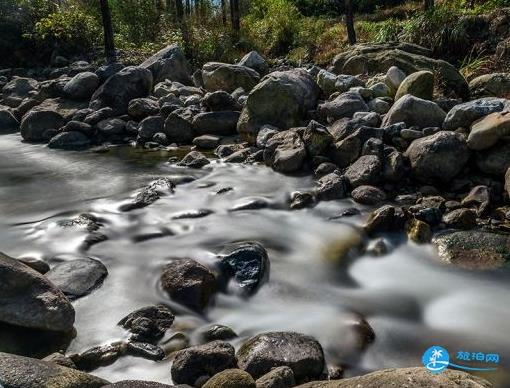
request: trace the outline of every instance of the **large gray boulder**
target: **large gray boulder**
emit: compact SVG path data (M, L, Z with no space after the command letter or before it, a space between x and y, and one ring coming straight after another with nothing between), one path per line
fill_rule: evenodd
M313 338L296 332L267 332L251 338L243 344L237 353L238 367L246 371L256 379L271 371L272 368L286 366L291 368L297 382L309 381L320 377L323 371L325 363L322 346Z
M88 137L82 133L77 131L65 131L67 132L62 132L51 138L48 144L49 148L57 149L70 150L79 150L88 147L91 143Z
M18 261L0 252L0 321L18 326L53 331L69 331L73 327L75 315L73 307L63 293L47 280L44 276Z
M320 104L318 108L319 114L323 117L333 121L346 117L350 118L357 112L365 112L369 111L369 108L360 94L355 91L349 91L340 95L333 100Z
M22 77L12 77L14 78L2 87L2 93L4 98L11 97L21 98L22 99L29 96L30 92L37 90L38 83L35 79Z
M315 109L320 92L319 88L312 76L302 69L269 73L250 93L238 123L237 130L245 140L255 144L258 131L264 125L269 124L281 129L287 129L299 125L308 111Z
M95 73L89 72L84 72L76 75L68 82L65 85L63 89L65 95L72 99L77 100L85 100L89 99L97 88L99 87L100 81L99 77Z
M405 95L398 100L392 107L385 117L382 124L383 127L398 123L403 122L408 126L417 126L421 128L432 127L441 127L447 114L434 102L418 98L411 95Z
M57 130L65 124L64 118L58 113L52 110L34 110L27 113L22 119L20 127L21 135L24 140L31 142L40 142L47 139L45 137L45 132L48 130Z
M129 102L135 98L146 97L150 94L153 84L153 77L150 71L141 67L127 67L112 76L98 88L91 98L90 104L90 108L96 110L106 107L110 107L114 110L114 114L119 115L126 114Z
M284 173L292 173L300 170L307 156L305 145L299 134L295 131L291 130L276 133L267 143L263 154L266 165L271 166L276 171Z
M387 388L392 387L421 388L458 388L463 387L468 388L493 388L491 383L483 379L464 372L448 369L439 374L433 374L425 368L421 367L413 367L411 368L403 368L382 370L374 372L361 376L333 381L322 381L312 382L299 386L299 388Z
M239 65L248 67L253 69L261 75L267 74L269 70L269 66L264 58L256 51L251 51L244 56L238 64Z
M209 135L227 136L236 134L237 123L241 114L236 111L218 111L216 112L208 112L200 113L194 117L192 124L195 132L198 135L211 134Z
M491 73L493 74L488 74L477 77L470 81L469 86L472 96L477 97L493 97L510 98L510 73Z
M217 62L207 62L202 69L202 76L205 89L211 91L223 90L230 93L240 87L249 92L260 80L260 76L258 72L249 67L240 65L229 64Z
M150 70L153 76L153 80L154 84L164 81L167 79L179 82L185 85L192 85L189 67L188 63L182 50L178 45L169 45L143 62L140 67Z
M451 91L456 93L460 98L467 99L469 96L469 88L467 82L455 67L446 61L433 59L430 50L419 46L407 43L396 43L373 44L360 44L336 56L332 62L331 71L337 74L349 74L354 75L367 73L372 74L386 73L392 66L396 66L407 74L411 74L421 70L428 70L437 74L444 83L445 88L447 92Z
M434 86L434 75L432 71L423 70L411 74L404 79L400 85L396 93L395 97L395 101L396 101L405 95L410 94L416 97L427 100L431 100L433 96Z
M89 374L53 363L32 358L24 357L6 353L0 353L0 386L8 388L99 388L109 384L109 382Z
M504 137L508 136L510 133L510 112L497 112L486 116L483 118L475 122L471 127L467 142L469 148L478 151L488 149L496 144Z
M405 154L409 159L412 172L416 178L422 181L432 183L440 181L444 183L448 182L460 173L469 159L470 153L464 136L455 132L445 131L440 131L435 134L418 139L413 141L407 150Z
M463 103L455 106L448 112L443 125L443 129L448 130L454 130L460 128L469 128L473 122L489 114L497 112L501 112L504 108L507 100L496 98L483 98Z

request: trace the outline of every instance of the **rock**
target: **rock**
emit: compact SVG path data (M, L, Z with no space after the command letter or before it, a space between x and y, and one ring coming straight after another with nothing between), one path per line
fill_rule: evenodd
M61 353L57 352L55 352L43 358L42 361L50 362L51 363L65 367L73 369L77 369L77 368L73 361L68 357Z
M497 145L485 150L477 152L475 161L477 166L482 173L489 174L499 176L503 176L507 170L510 166L510 148L508 142L500 141Z
M305 146L301 138L297 132L292 130L288 130L277 133L268 141L264 153L264 161L267 165L272 167L276 171L284 173L290 173L299 171L302 167L306 157L306 151Z
M370 85L370 90L371 90L374 97L375 98L384 98L391 97L392 93L391 89L384 83L383 82L379 82L371 86Z
M52 111L58 114L63 117L66 122L72 120L73 116L78 112L83 109L87 108L87 103L82 101L74 101L69 99L59 98L50 98L45 100L37 106L33 107L31 111Z
M127 352L127 344L122 341L115 342L91 348L79 354L74 354L70 356L73 361L80 370L91 371L100 367L111 365Z
M82 149L88 147L91 143L87 136L80 132L71 131L69 132L63 132L51 138L48 144L49 148L57 149L72 150L77 150Z
M261 128L257 135L256 142L256 146L260 148L265 148L269 139L270 139L279 132L277 128L270 125L266 125Z
M20 262L40 273L43 274L47 273L50 269L49 265L44 261L41 259L36 258L32 257L19 257L21 258L17 258Z
M510 98L510 73L494 73L479 76L470 81L469 88L473 97L491 97Z
M400 85L395 96L395 101L408 94L424 100L432 100L433 96L434 86L434 74L430 71L418 71L407 76Z
M119 63L113 63L105 65L104 65L98 68L95 72L95 74L99 77L101 85L103 83L109 78L121 70L125 67L123 64Z
M171 385L164 384L156 382L137 380L123 380L125 381L120 381L113 384L106 385L101 388L175 388L175 386Z
M201 113L195 116L192 123L194 131L198 135L202 135L207 134L221 136L227 136L236 134L237 123L241 113L234 111L218 111L216 112L211 112Z
M388 205L384 205L371 213L364 227L365 231L370 235L373 235L383 233L390 231L397 231L401 230L404 225L405 220L400 216L397 210L394 206Z
M90 138L94 136L96 131L95 130L92 126L86 123L78 121L69 121L65 126L60 129L61 131L66 132L78 132L84 135L88 138Z
M237 353L237 358L239 367L247 372L255 378L259 378L269 372L275 367L287 366L291 368L298 383L312 379L317 378L322 374L325 364L323 351L321 346L314 338L301 334L293 332L267 332L251 338L243 344Z
M129 341L126 346L126 354L130 355L134 357L139 357L154 361L162 361L165 357L165 351L160 347L153 344L143 342L139 342Z
M444 262L468 269L475 269L479 270L494 269L500 268L507 265L510 258L510 245L509 236L487 232L471 230L473 231L460 231L444 233L434 238L433 242L437 247L440 260Z
M475 227L477 222L477 215L475 210L470 209L461 208L452 211L444 215L442 220L444 224L448 227L458 229L471 229Z
M383 166L383 179L392 182L398 182L405 176L409 169L409 163L407 158L401 153L395 150L393 150L384 155Z
M199 334L201 341L206 342L210 342L218 340L229 340L233 339L237 337L237 335L230 327L222 325L211 325L201 329Z
M483 150L494 146L503 137L510 135L510 112L498 112L496 113L492 113L477 121L471 126L471 130L468 137L467 143L470 149L477 150Z
M491 388L492 384L485 380L467 373L454 370L448 369L439 374L433 374L423 367L414 367L410 368L388 369L374 372L361 376L341 380L312 382L299 386L299 388L368 388L391 387L422 388L440 387L445 388L471 387L475 388Z
M83 120L86 123L90 125L95 125L100 122L108 118L112 117L114 113L113 109L107 107L96 111L92 111L91 113L87 114Z
M215 341L207 344L192 347L176 352L174 360L172 364L171 371L172 379L174 383L181 384L195 385L199 378L210 378L218 373L236 366L235 350L232 345L221 341Z
M150 70L155 84L167 80L179 82L185 85L191 85L192 81L191 80L188 64L184 54L178 45L169 45L143 62L139 67Z
M153 78L150 71L141 67L134 67L130 66L124 68L106 80L95 92L92 96L89 107L94 110L98 110L105 107L109 107L113 109L114 114L121 115L127 112L129 102L136 98L147 97L151 92L153 84Z
M200 311L205 309L213 295L216 289L216 279L213 273L209 269L197 262L191 259L176 259L165 266L161 279L162 288L168 293L171 299L193 310Z
M77 370L61 366L54 363L39 360L5 353L0 353L0 384L6 387L13 388L97 388L105 386L108 382L99 378Z
M378 156L372 155L366 155L359 158L356 162L349 166L345 172L345 176L351 185L351 186L355 188L362 185L370 185L375 184L381 179L382 165L381 161Z
M4 98L13 97L23 99L29 96L31 92L35 91L38 87L38 83L35 79L16 76L2 87L2 93Z
M237 65L215 62L207 62L202 69L202 76L204 83L205 90L212 91L223 90L230 93L241 86L244 90L249 91L260 81L260 75L256 71L246 66Z
M468 195L463 199L461 204L464 206L471 206L484 207L488 207L491 201L491 197L490 190L487 186L480 185L472 188Z
M317 83L323 92L323 95L327 98L332 94L336 92L342 93L347 92L350 88L355 87L365 87L364 83L359 79L357 77L349 75L337 75L326 70L323 69L318 72L317 78Z
M164 132L167 136L168 141L172 143L174 142L180 144L189 144L193 139L196 135L191 122L186 118L182 115L175 111L173 113L169 114L165 121L164 126Z
M54 266L45 276L69 298L73 300L86 295L96 288L101 285L108 272L106 268L100 261L89 258L85 258L62 262Z
M267 74L269 70L269 66L264 58L256 51L251 51L244 56L238 64L238 65L248 67L254 69L258 74L263 75Z
M100 81L99 77L95 73L89 72L84 72L76 75L69 81L65 85L63 89L65 95L71 99L76 100L88 100L93 94L95 90L99 87Z
M430 243L431 237L432 237L432 233L430 225L425 222L415 218L412 218L407 224L407 234L409 239L414 242L418 244L425 244Z
M39 111L30 111L22 119L20 127L21 135L24 140L31 142L40 142L45 140L44 133L51 128L56 130L65 124L63 117L59 114L50 110L41 110Z
M268 75L250 92L237 126L238 131L245 140L254 143L258 132L262 126L268 124L284 130L300 125L301 121L309 111L315 109L320 91L313 78L304 69L295 69L290 71L274 72Z
M145 187L129 202L121 206L121 211L130 211L135 209L139 209L150 205L160 199L162 195L172 194L174 191L175 185L170 179L166 178L161 178L156 180L155 180Z
M289 206L291 210L301 209L309 207L312 207L315 203L316 201L313 193L307 192L302 192L299 191L291 193Z
M444 130L454 130L458 128L470 128L471 124L477 120L492 113L501 112L504 108L506 100L494 98L483 98L467 102L462 104L456 105L449 111L445 119L443 126Z
M422 181L430 183L439 182L448 182L460 173L469 159L470 153L467 147L465 137L458 133L442 131L432 135L413 141L407 150L405 155L409 158L412 172L416 178Z
M256 380L256 388L290 388L296 386L294 375L292 369L286 366L274 368L269 372Z
M317 122L312 120L306 128L303 134L302 138L309 157L313 157L321 155L325 155L328 149L333 141L333 138L326 128Z
M351 118L356 112L365 111L369 111L369 108L360 94L354 91L349 91L339 95L339 96L332 100L319 105L318 110L320 116L326 118L331 121L334 121L344 117L348 117Z
M104 120L103 120L96 124L99 133L107 137L113 137L125 134L126 122L121 119L117 118L109 118Z
M425 100L409 95L405 95L398 100L392 107L383 120L382 126L386 127L397 123L404 122L408 127L415 126L419 128L432 127L441 127L445 119L446 115L444 111L439 106L433 102Z
M255 382L251 376L247 373L239 369L227 369L215 375L206 382L203 386L203 388L256 388Z
M314 171L314 175L318 178L320 178L330 173L334 172L338 169L336 165L334 163L328 162L322 162Z
M207 93L202 100L202 105L210 111L237 111L241 108L234 98L229 93L220 90L211 93Z
M380 98L374 98L368 102L368 107L370 111L375 112L379 114L386 114L391 108L390 104L384 100Z
M197 151L190 151L177 165L192 168L201 168L210 163L208 159L201 153Z
M381 189L372 186L362 185L353 190L351 194L352 198L357 202L366 205L376 205L382 202L386 199L386 194Z
M316 193L318 198L325 201L337 199L342 199L346 197L347 193L347 183L345 178L333 172L326 175L319 179L317 183Z
M165 332L172 326L175 318L174 314L164 305L158 305L154 306L149 306L141 308L131 313L122 319L118 324L120 326L132 333L131 338L132 340L151 343L155 343L164 336Z
M396 93L401 84L404 80L406 78L406 74L396 66L392 66L386 71L385 82L386 84L394 94Z
M0 134L6 134L13 133L17 132L20 128L20 124L18 120L16 118L9 110L5 109L0 109Z
M203 135L193 139L193 145L194 145L200 149L209 150L215 149L219 144L221 138L217 136L211 135Z
M128 105L127 113L135 120L139 121L149 116L153 116L159 114L159 105L157 101L153 99L149 98L137 98L130 101Z
M18 326L53 331L70 331L73 327L75 314L72 306L64 294L51 283L44 276L18 261L0 252L0 321Z
M269 277L269 273L270 263L266 249L260 243L254 242L242 242L229 245L223 249L220 256L221 267L227 275L235 280L236 284L244 295L251 295L255 293L263 282Z
M344 52L336 56L333 61L331 71L337 74L371 74L386 73L391 67L395 66L402 70L405 74L411 74L423 70L428 70L437 74L444 84L445 92L453 92L459 97L465 99L469 98L469 88L467 82L455 67L446 61L433 59L429 50L419 46L407 43L396 43L369 44L359 44Z
M148 141L153 139L156 134L161 133L164 129L164 122L162 116L149 116L144 119L139 123L137 133L140 140L144 141ZM162 133L164 134L166 138L166 134Z

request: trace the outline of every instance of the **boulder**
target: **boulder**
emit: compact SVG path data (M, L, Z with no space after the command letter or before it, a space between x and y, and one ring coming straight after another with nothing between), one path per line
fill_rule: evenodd
M385 83L393 94L395 94L403 81L406 78L406 74L400 69L396 66L392 66L387 70L385 78Z
M400 85L396 93L395 97L395 101L408 94L412 95L419 98L427 100L432 100L433 96L434 88L434 73L424 70L426 71L419 71L411 74L404 79Z
M203 97L202 102L203 106L210 111L225 111L240 110L240 106L234 98L228 93L222 90L208 93Z
M149 116L153 116L158 114L160 109L159 106L158 101L151 98L137 98L130 101L128 105L127 113L135 120L139 121Z
M295 69L287 71L275 72L268 75L250 92L238 123L237 129L243 138L251 143L255 143L258 131L264 125L269 124L284 130L300 125L308 111L315 109L320 91L313 78L304 69Z
M290 388L295 386L296 384L294 376L292 369L286 366L274 368L269 372L256 380L256 384L257 388Z
M333 172L332 172L325 175L318 180L316 189L317 197L321 200L325 201L345 198L347 194L347 183L345 178Z
M49 148L57 149L70 150L78 150L83 149L90 146L91 142L87 136L80 132L74 131L65 131L67 132L62 132L51 138L48 144Z
M475 161L479 170L486 174L494 175L499 177L503 176L510 166L510 147L508 142L500 141L498 144L486 150L476 152Z
M357 161L347 168L345 175L351 186L355 188L359 186L376 184L381 180L382 164L380 158L375 155L365 155L360 157Z
M299 388L368 388L396 387L417 388L434 388L432 387L451 388L467 387L474 388L493 388L491 383L483 379L464 372L448 369L439 374L433 374L425 368L421 367L413 367L409 368L387 369L374 372L361 376L332 381L322 381L312 382L299 386Z
M65 95L71 99L76 100L88 100L93 94L95 90L99 87L100 81L99 77L95 73L89 72L84 72L76 75L69 81L65 85L63 89Z
M233 278L243 294L248 295L255 293L262 283L268 278L269 274L270 263L266 249L260 243L254 242L240 242L225 247L220 254L221 267L228 276Z
M105 107L109 107L113 109L114 114L121 115L127 112L129 102L135 98L146 97L150 94L153 84L153 77L150 71L141 67L134 67L130 66L122 69L104 82L95 92L92 96L89 107L94 110L98 110Z
M420 128L433 127L441 127L447 114L434 102L425 100L409 95L405 95L398 100L392 107L385 117L382 124L383 127L389 126L397 123L404 122L408 127L412 126L416 126Z
M278 133L268 140L264 152L264 161L267 165L272 167L276 171L284 173L290 173L299 171L302 167L306 157L306 151L305 146L301 138L297 132L292 130L286 130Z
M176 111L174 111L168 115L165 121L163 131L166 135L169 142L173 143L174 142L180 144L189 144L193 139L196 135L191 122L183 115Z
M482 75L471 80L469 84L469 88L473 97L491 97L510 98L510 73L493 73L491 74Z
M54 363L26 357L5 353L0 353L0 385L10 388L99 388L109 384L109 382L89 374L73 369L61 366Z
M339 95L334 100L325 102L319 105L318 110L320 116L327 119L331 122L346 117L350 118L357 112L365 112L370 110L360 93L353 91L349 91Z
M459 231L442 233L434 238L433 242L437 248L440 261L467 269L486 270L495 269L507 266L510 259L510 236L482 231L472 231Z
M507 112L498 112L488 115L474 123L471 127L467 142L469 148L477 151L487 149L497 144L500 139L509 135L510 133L510 112L506 111Z
M402 70L405 74L411 74L423 70L435 72L444 83L446 92L453 92L459 97L465 99L469 98L469 88L467 82L455 67L446 61L433 59L429 50L419 46L407 43L396 43L371 44L360 44L353 47L345 52L340 54L335 57L332 63L331 71L337 74L371 74L386 73L391 67L395 66Z
M31 142L39 142L46 140L44 134L46 131L51 129L56 130L65 124L64 118L58 113L52 110L42 110L34 111L34 110L27 113L22 119L20 127L21 135L24 140Z
M15 133L16 132L20 129L20 124L18 120L16 118L9 110L5 109L0 109L0 135L3 134Z
M384 201L386 198L385 192L375 186L362 185L353 190L351 194L352 198L358 203L366 205L376 205Z
M140 67L151 71L154 83L155 84L167 80L176 81L186 85L192 85L189 67L184 54L178 45L170 45L161 50L143 62Z
M138 138L143 141L148 141L152 139L157 134L164 131L164 122L162 116L151 116L147 117L140 122L138 126Z
M161 279L161 283L162 287L174 301L196 311L203 311L208 304L216 290L216 279L213 273L209 269L197 262L191 259L176 259L165 266Z
M413 175L418 179L424 182L430 183L439 182L447 183L461 172L469 158L470 154L464 135L447 131L440 131L433 135L427 136L413 141L407 150L405 154L409 159Z
M249 92L260 80L260 76L258 72L247 66L237 65L215 62L207 62L202 69L202 76L205 89L211 91L223 90L230 93L240 87Z
M15 77L4 85L2 89L3 98L12 97L23 99L29 96L29 94L37 89L38 83L35 79L15 76Z
M194 130L197 135L202 135L207 134L221 136L227 136L236 134L237 123L241 113L234 111L219 111L217 112L210 112L200 113L194 117L192 124Z
M227 369L215 375L206 382L203 386L203 388L256 388L255 382L251 376L247 373L239 369Z
M121 119L117 118L110 118L101 121L95 125L97 126L98 132L107 137L113 137L125 134L126 126L126 122Z
M350 75L338 75L323 69L318 72L317 78L317 83L322 90L323 94L326 98L332 94L336 92L344 93L348 91L352 87L361 87L365 86L363 82L358 78L354 76Z
M197 151L192 151L185 155L185 157L177 164L180 166L192 168L201 168L209 164L210 162L205 155Z
M239 367L247 372L255 378L259 378L271 371L272 368L286 366L291 368L297 382L301 382L319 378L323 371L325 364L323 350L320 344L314 338L299 333L291 332L268 332L253 337L246 341L237 352L237 358Z
M149 343L155 343L164 336L165 332L171 327L174 321L175 317L168 307L161 305L154 306L149 306L141 308L129 314L117 324L132 333L131 340Z
M106 268L100 261L89 258L83 258L62 262L54 266L45 276L70 299L73 300L89 294L93 290L101 285L108 272Z
M244 56L239 62L238 65L248 67L254 69L258 74L263 75L267 74L269 70L269 66L264 58L256 51L251 51Z
M73 327L75 314L72 306L64 294L42 275L24 264L0 252L0 321L18 326L53 331L70 331Z
M495 98L482 98L472 101L471 101L454 106L448 113L443 124L443 129L448 130L455 130L459 128L470 128L471 124L477 120L492 113L500 112L504 109L506 100Z
M221 139L219 136L209 135L203 135L197 137L193 139L193 145L194 145L200 149L208 150L212 150L216 148L219 144Z
M171 369L171 373L173 382L179 384L186 384L194 386L199 378L210 378L218 373L228 369L234 368L236 365L235 351L232 345L221 341L215 341L204 345L195 346L176 352L174 360Z
M326 128L317 122L313 120L308 124L305 130L302 137L306 149L309 156L312 157L318 156L326 154L330 146L333 141L333 137Z

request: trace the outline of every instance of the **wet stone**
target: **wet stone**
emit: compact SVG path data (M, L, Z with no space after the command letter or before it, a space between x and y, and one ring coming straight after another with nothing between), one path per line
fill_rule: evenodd
M126 343L121 341L95 347L94 347L80 354L71 355L70 358L80 370L91 371L99 367L113 364L115 361L126 353L127 347Z
M125 317L117 324L132 333L131 339L144 342L155 343L164 336L165 332L172 326L175 318L174 314L165 305L158 305L154 306L149 306L136 310Z
M201 340L205 343L214 341L219 340L230 340L237 337L237 335L230 327L222 325L214 324L216 325L211 325L200 329L199 336Z
M128 354L132 356L145 358L150 360L157 361L163 360L165 357L165 353L163 349L158 346L152 344L140 342L128 342L126 350Z

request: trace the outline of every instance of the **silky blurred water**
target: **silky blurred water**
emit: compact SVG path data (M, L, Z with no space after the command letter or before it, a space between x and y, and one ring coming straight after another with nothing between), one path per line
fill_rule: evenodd
M388 367L418 366L424 351L432 345L441 345L453 354L457 351L500 353L500 371L480 374L502 388L508 385L510 346L510 276L504 273L470 272L441 265L432 246L419 246L405 241L399 236L387 236L393 250L383 258L364 255L352 248L348 257L338 258L336 253L365 239L359 229L369 209L361 208L362 216L329 220L343 209L355 206L350 200L325 202L312 209L288 210L288 198L293 191L310 189L313 185L312 177L285 177L263 166L232 165L215 162L201 170L184 169L166 163L167 153L122 147L105 153L54 151L43 146L22 143L18 135L0 135L0 250L14 257L27 256L68 259L84 255L97 258L107 266L109 274L101 288L75 302L77 335L67 350L71 353L128 337L116 324L121 318L139 307L162 302L170 305L178 314L173 330L186 330L193 337L193 329L212 323L229 325L241 336L234 343L237 347L244 338L264 331L293 330L315 336L324 347L329 365L345 365L347 376ZM171 302L159 288L158 281L162 266L169 257L191 257L206 264L214 262L216 255L226 243L247 239L260 241L268 250L271 262L270 279L253 297L246 299L231 293L220 293L204 316L198 316ZM156 362L125 356L112 365L100 368L92 373L112 381L133 378L171 383L170 360ZM152 179L166 176L193 176L194 181L176 186L175 195L164 197L149 207L129 212L120 212L118 207ZM100 217L104 226L99 230L109 238L86 252L79 251L86 234L81 229L59 227L58 222L85 212ZM376 340L363 350L358 345L358 324L363 316L375 330ZM267 200L271 208L233 212L228 210L256 198ZM208 217L176 220L173 216L198 209L212 210ZM162 237L139 242L141 236L163 230L172 232ZM234 189L220 195L216 191L228 187Z

